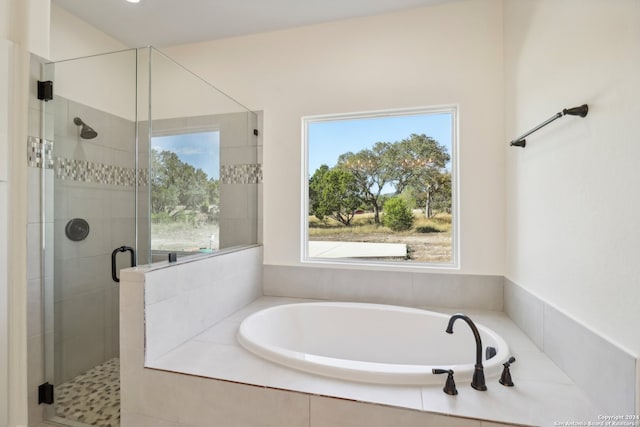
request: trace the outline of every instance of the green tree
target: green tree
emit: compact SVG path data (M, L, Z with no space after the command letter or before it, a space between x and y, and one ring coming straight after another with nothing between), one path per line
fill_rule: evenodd
M359 207L361 202L358 189L355 178L352 174L345 170L337 168L329 169L327 165L322 165L314 174L310 180L309 191L313 198L311 202L310 212L315 215L318 219L323 220L327 216L332 217L344 225L349 226L355 214L355 210Z
M451 173L445 168L451 157L446 148L434 139L423 134L412 134L409 138L396 142L388 153L389 161L394 167L392 174L395 178L396 187L396 194L401 194L408 189L416 196L416 201L424 211L427 217L432 217L434 207L444 210L451 211Z
M350 171L356 179L362 201L373 209L375 222L380 223L379 213L381 209L383 196L382 192L387 185L394 185L396 195L402 194L408 188L416 197L416 202L423 206L427 215L432 217L433 203L440 196L440 205L444 206L446 198L447 182L449 183L449 211L450 209L450 173L445 169L450 157L446 147L440 144L434 139L423 134L411 134L408 138L395 142L376 142L371 149L362 150L356 153L348 152L339 156L338 167Z
M391 157L389 153L392 148L393 144L386 142L378 142L370 149L362 150L356 153L348 152L339 156L337 167L349 172L354 176L361 200L372 208L374 212L374 219L376 224L380 224L381 197L384 186L394 181L394 166L390 163Z
M309 190L309 213L316 216L318 219L323 220L325 216L324 211L321 206L322 200L322 194L324 183L324 177L329 170L327 165L323 164L317 169L309 180L308 186Z
M387 200L384 205L383 224L394 231L403 231L411 229L413 225L413 215L410 208L402 197L397 196Z
M219 198L217 180L209 179L204 171L180 160L174 152L164 150L160 151L151 149L151 167L150 176L152 213L164 212L183 205L186 209L201 211L203 206L217 203Z

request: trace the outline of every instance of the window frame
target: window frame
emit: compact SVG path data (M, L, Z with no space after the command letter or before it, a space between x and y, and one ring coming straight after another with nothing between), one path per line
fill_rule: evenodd
M301 176L300 259L300 263L335 265L359 267L365 266L374 267L389 267L401 269L435 269L460 270L460 223L459 200L460 190L459 167L459 107L456 103L447 105L369 111L303 116L301 120L301 138L302 142L301 159ZM451 262L443 263L412 261L407 262L397 261L387 261L345 258L319 258L309 257L309 125L313 123L346 120L368 119L426 114L441 114L446 113L451 114L451 198L452 227L451 234Z

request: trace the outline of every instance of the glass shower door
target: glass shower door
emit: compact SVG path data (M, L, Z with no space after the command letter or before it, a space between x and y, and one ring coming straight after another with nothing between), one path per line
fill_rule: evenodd
M44 242L50 271L46 274L53 278L53 289L46 290L45 311L53 321L52 331L47 336L45 369L48 382L54 385L55 402L47 409L47 418L63 424L113 426L119 426L119 286L112 274L112 254L116 264L114 269L117 277L120 269L130 266L133 251L137 250L136 225L136 195L138 180L137 163L136 96L137 50L125 51L47 64L43 72L45 79L53 81L54 98L45 104L45 126L53 127L52 155L53 165L53 197L46 221L54 224L53 241Z

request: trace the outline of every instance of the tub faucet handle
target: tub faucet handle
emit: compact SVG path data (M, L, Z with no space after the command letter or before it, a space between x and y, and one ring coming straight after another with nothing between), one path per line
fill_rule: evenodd
M453 375L454 375L454 371L450 369L449 370L441 369L436 369L431 370L433 374L444 374L444 373L448 374L446 382L443 390L446 394L451 395L457 395L458 393Z
M515 385L514 384L511 377L510 370L510 365L516 361L515 357L511 356L508 360L508 361L503 364L504 368L501 376L499 380L499 383L505 386L511 387Z

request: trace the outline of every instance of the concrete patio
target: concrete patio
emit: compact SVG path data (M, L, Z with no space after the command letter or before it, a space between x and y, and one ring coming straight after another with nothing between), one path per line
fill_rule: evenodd
M396 243L379 243L357 242L329 241L309 241L308 245L308 256L312 258L405 258L407 254L407 249L406 244Z

